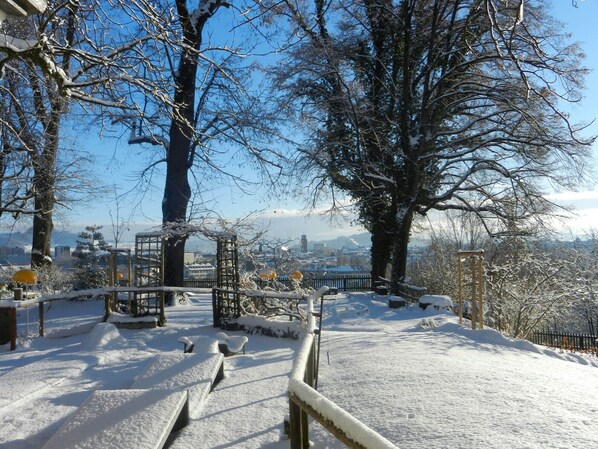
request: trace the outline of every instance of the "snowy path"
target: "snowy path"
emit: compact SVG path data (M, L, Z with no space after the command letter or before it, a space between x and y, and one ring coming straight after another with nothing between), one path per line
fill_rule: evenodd
M262 448L275 449L288 449L290 443L282 436L284 418L288 413L288 399L286 393L288 378L292 365L294 353L299 343L295 341L256 336L250 336L247 354L225 358L225 378L212 392L199 419L192 420L188 426L180 432L170 449L221 449L225 448L256 449ZM259 347L259 351L251 350Z

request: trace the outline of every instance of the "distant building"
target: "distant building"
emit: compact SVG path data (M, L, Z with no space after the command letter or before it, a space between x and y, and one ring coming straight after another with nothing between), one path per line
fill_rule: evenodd
M22 265L30 262L30 254L25 254L25 249L21 247L14 247L0 246L0 264L18 265Z
M200 264L191 264L185 265L184 270L184 279L195 280L211 279L215 278L215 274L216 270L214 266L208 263L204 263Z
M24 248L18 247L14 247L0 246L0 255L1 257L14 256L21 256L25 254L25 252Z
M55 249L55 259L59 259L65 257L67 257L71 255L71 250L70 246L56 246Z
M303 253L307 253L308 251L308 244L307 237L306 235L302 235L301 238L301 252Z
M185 252L184 255L184 264L188 265L196 263L195 262L195 253L193 252Z
M317 251L323 251L327 247L326 243L314 243L314 250Z

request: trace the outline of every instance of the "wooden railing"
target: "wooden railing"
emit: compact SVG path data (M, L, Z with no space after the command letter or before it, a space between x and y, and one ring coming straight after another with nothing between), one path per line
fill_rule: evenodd
M308 298L308 331L297 354L289 382L288 390L290 411L289 416L289 435L291 449L306 449L310 448L308 421L308 415L316 420L337 439L350 448L369 449L398 449L392 443L364 424L313 388L316 376L318 362L316 358L315 322L314 301L322 297L329 291L329 287L323 287Z

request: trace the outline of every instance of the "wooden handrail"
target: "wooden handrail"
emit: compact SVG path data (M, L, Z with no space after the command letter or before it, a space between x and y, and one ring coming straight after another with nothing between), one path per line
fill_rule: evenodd
M289 382L288 390L290 413L289 434L291 449L306 449L310 448L308 425L308 415L317 421L336 438L350 448L361 449L398 449L395 445L357 419L313 388L317 362L315 352L315 325L313 305L315 299L320 298L329 291L329 287L323 287L308 298L308 330L297 353Z

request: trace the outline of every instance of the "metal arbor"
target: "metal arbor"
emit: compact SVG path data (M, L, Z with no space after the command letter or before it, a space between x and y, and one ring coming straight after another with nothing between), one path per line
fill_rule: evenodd
M217 287L213 291L213 325L216 327L220 325L221 317L237 317L241 314L238 292L239 286L238 247L237 236L233 234L218 234L213 237L217 243Z
M474 331L479 323L479 329L483 329L484 324L483 303L484 288L483 269L484 250L474 250L472 251L458 251L457 255L458 263L458 289L459 311L459 323L463 322L463 303L462 299L463 293L463 262L470 258L471 284L471 325Z
M135 241L135 284L137 288L148 287L148 292L142 292L136 291L134 297L131 307L132 314L136 317L150 315L150 314L159 315L158 325L162 327L165 323L164 300L164 291L160 290L151 290L151 287L162 287L164 284L164 239L161 232L155 232L153 233L142 233L136 234Z

